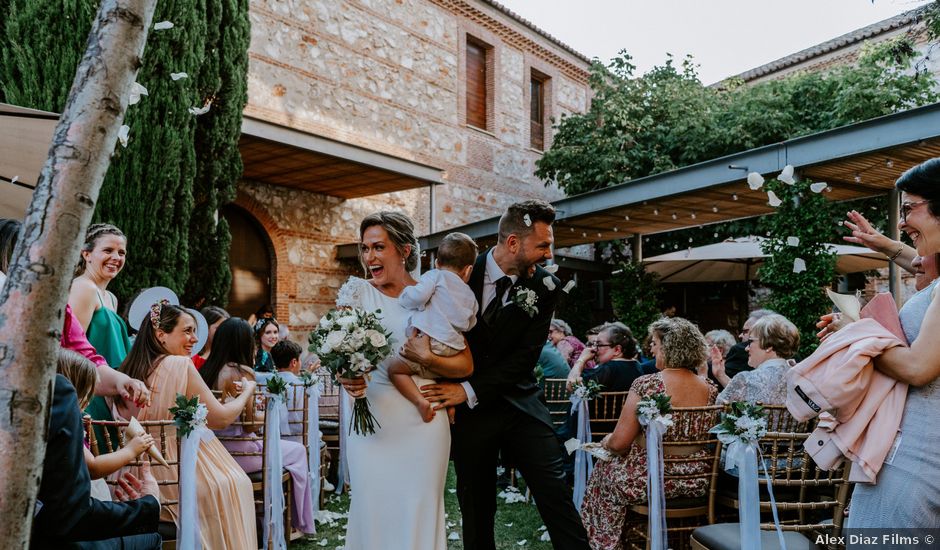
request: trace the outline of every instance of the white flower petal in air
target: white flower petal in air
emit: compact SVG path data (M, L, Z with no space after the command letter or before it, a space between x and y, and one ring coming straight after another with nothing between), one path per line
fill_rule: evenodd
M126 148L128 141L130 127L126 125L122 125L119 130L118 134L118 138L122 146Z
M792 236L788 236L786 241L788 246L792 246L795 247L799 246L800 242L800 241L799 237Z
M532 224L531 218L530 218L529 214L525 214L524 217L524 222L527 227L531 226Z
M318 543L318 546L325 547L328 543L328 539L324 538L325 539L321 539Z
M789 185L793 185L796 181L793 176L794 174L794 170L793 166L788 164L784 168L780 174L778 175L777 180Z
M755 172L748 173L747 180L748 184L751 190L757 190L761 188L765 181L763 177L759 173Z
M544 269L548 272L553 274L557 272L559 268L559 264L551 264L549 265L543 266L543 270Z
M829 185L825 182L817 182L810 185L811 191L815 193L819 193L825 190Z
M552 281L552 276L545 276L542 281L546 288L550 291L551 291L555 290L556 286L553 280Z
M580 440L576 438L571 438L564 443L564 447L569 455L580 448L581 444Z
M455 541L460 540L459 534L457 532L453 531L448 536L448 540L453 540Z
M767 191L769 205L776 208L782 204L781 198L780 200L773 191Z
M19 180L19 176L17 175L15 175L10 181L12 182L10 183L15 183Z
M576 281L574 280L570 280L562 289L566 294L570 292L576 285Z
M527 541L528 540L524 539L517 542L517 545L521 547L521 546L525 546L527 543Z
M177 73L170 73L170 76L173 81L177 81L181 79L185 79L188 78L188 74L184 72L181 72Z
M503 524L507 527L511 527L513 526L513 522L509 522L511 523Z
M128 101L128 105L133 105L137 104L140 100L141 96L149 95L148 90L143 86L137 82L134 82L131 87Z
M550 542L550 536L548 532L544 531L540 537L540 541L546 542Z
M795 258L793 266L793 273L800 273L806 270L806 266L805 261L801 258Z
M173 23L169 21L161 21L154 25L153 29L157 31L166 30L170 29L174 27Z
M545 525L541 525L538 530L539 531L546 531L547 529L547 527Z
M199 116L206 113L210 110L212 101L209 101L205 106L201 108L191 107L188 110L189 113L195 116Z

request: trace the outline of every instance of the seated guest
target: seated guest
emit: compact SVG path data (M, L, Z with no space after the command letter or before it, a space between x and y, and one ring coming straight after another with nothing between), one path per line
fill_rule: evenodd
M273 373L275 369L271 357L270 352L273 347L279 340L280 325L273 316L266 316L258 319L255 323L254 328L255 342L257 352L253 364L255 372L264 373Z
M721 357L725 357L732 347L737 343L734 337L729 331L721 329L708 331L704 336L709 347L710 356L714 349L716 353L720 353ZM712 372L712 362L709 357L706 364L706 371L704 375L717 384L718 380L714 376ZM702 376L704 373L698 373Z
M230 318L222 323L216 332L214 350L199 373L210 388L223 392L222 402L228 402L238 395L236 383L244 378L252 379L254 375L251 365L253 348L251 327L242 318ZM293 526L305 533L315 533L312 498L312 485L309 478L306 448L300 443L292 441L281 441L283 467L291 474L294 504L292 508ZM257 439L240 440L223 440L222 443L230 453L258 453L245 456L234 456L235 460L247 474L262 471L262 441ZM217 435L225 437L243 437L253 434L264 425L264 412L259 412L252 401L247 401L243 407L243 417L254 424L228 426L215 431ZM296 361L288 361L288 365L293 362L299 367L299 352ZM282 359L290 356L290 352L284 352ZM288 351L292 343L285 341Z
M572 367L586 346L574 336L570 327L565 321L558 319L552 319L549 330L549 339L569 365Z
M210 354L213 340L215 332L220 324L225 320L231 317L229 313L221 307L213 306L207 306L200 310L208 325L208 334L206 342L198 354L193 356L192 359L197 370L202 368Z
M746 401L771 405L782 405L786 403L787 392L785 376L799 347L800 335L796 326L780 314L771 314L758 319L750 329L750 339L746 349L748 354L748 365L755 370L742 372L730 380L724 373L725 369L720 359L715 360L713 370L718 378L725 381L725 387L716 399L719 404L729 403L737 401Z
M752 312L745 322L739 337L741 341L730 348L726 353L724 357L725 377L715 377L718 379L720 386L724 387L730 379L741 372L751 370L748 364L748 358L746 350L747 345L750 338L750 331L754 323L762 317L776 313L767 309L759 309Z
M56 374L46 451L33 524L31 547L37 549L85 548L158 550L163 543L157 532L160 514L159 489L147 462L142 463L139 479L129 473L124 473L120 481L124 490L115 494L119 498L129 497L128 502L102 502L90 496L90 476L84 459L83 428L78 398L72 385L62 374Z
M281 424L281 438L302 444L303 400L303 389L296 386L304 384L300 377L302 347L295 342L288 340L282 340L273 346L271 352L272 359L277 370L277 374L288 383L288 397L282 405ZM309 366L313 372L319 367L319 361ZM317 434L309 434L315 438Z
M542 370L543 379L540 385L544 388L544 379L560 379L567 378L570 371L569 365L563 356L559 352L557 348L553 345L551 340L547 340L542 349L537 364Z
M603 386L603 391L628 391L636 378L644 374L652 374L642 370L637 360L637 344L630 330L621 323L612 323L604 326L594 341L589 344L586 352L575 364L568 376L568 385L569 389L580 381L586 382L593 380ZM595 368L582 373L585 356L596 361Z
M117 401L114 406L115 418L129 419L133 415L141 421L174 419L169 409L174 406L177 394L197 398L207 409L207 426L211 429L221 429L231 424L253 399L256 382L242 377L238 396L225 404L217 400L194 367L190 355L192 348L197 342L195 318L184 308L166 303L153 304L150 314L144 319L130 352L120 368L131 377L146 382L153 394L152 405L142 408L125 401ZM250 479L216 438L201 441L196 462L196 491L198 501L201 547L206 550L241 548L257 548L254 496ZM177 431L174 425L166 428L165 459L171 463L178 459ZM179 487L175 484L161 485L161 494L165 500L179 500ZM163 506L162 519L179 523L179 505ZM175 469L152 465L159 478L175 481L178 475Z
M613 460L596 462L580 513L593 549L621 548L620 539L628 507L647 501L647 467L644 435L636 415L637 404L641 399L657 393L670 395L672 407L699 407L713 404L717 393L716 386L696 375L696 368L705 361L706 345L704 338L692 322L675 317L658 319L649 328L658 373L641 376L634 381L614 431L603 439L601 444L617 456ZM710 471L712 465L706 449L702 448L683 455L683 461L665 462L665 473L671 475L698 475ZM682 497L697 498L705 495L707 487L706 478L693 478L668 483L665 488L665 499ZM664 435L664 441L678 441L704 438L712 425L671 427Z

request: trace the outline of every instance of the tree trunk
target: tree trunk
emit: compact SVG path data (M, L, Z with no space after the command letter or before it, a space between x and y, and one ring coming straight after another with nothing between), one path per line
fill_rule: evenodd
M0 291L0 519L0 545L4 548L27 548L34 507L42 469L55 360L63 324L63 313L72 273L85 232L90 221L126 109L129 90L136 77L157 0L102 0L88 40L86 52L79 66L28 212L5 286Z

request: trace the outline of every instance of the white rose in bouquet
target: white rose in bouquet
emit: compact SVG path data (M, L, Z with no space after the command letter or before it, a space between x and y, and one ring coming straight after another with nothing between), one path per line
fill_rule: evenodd
M346 329L355 324L357 320L355 315L347 315L337 318L335 323L341 327L341 328Z
M356 328L351 334L348 342L351 350L360 350L365 342L366 335L366 331L361 328Z
M340 347L343 343L346 337L346 332L341 330L330 331L325 340L325 345L329 347L331 350L335 350Z
M380 332L376 330L366 330L365 335L371 345L378 348L386 345L387 341L384 335Z

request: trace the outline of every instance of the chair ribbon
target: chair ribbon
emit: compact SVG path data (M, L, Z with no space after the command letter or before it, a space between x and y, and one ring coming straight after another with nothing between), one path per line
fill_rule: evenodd
M763 468L779 543L781 550L786 550L785 540L779 522L777 509L772 487L772 481L756 441L747 442L739 438L735 438L730 442L727 453L725 469L730 471L737 466L738 472L739 525L742 550L761 550L760 521L760 508L758 474L758 461Z
M264 548L268 548L267 543L271 539L273 548L279 550L286 550L284 531L283 512L285 507L283 485L281 481L283 469L280 439L280 401L285 397L273 395L267 395L264 436L265 440L265 474L263 544Z
M320 478L321 457L320 448L321 438L319 428L319 401L322 384L319 381L305 388L307 398L308 470L313 490L311 491L313 516L316 517L319 510L320 498L319 499L321 485ZM312 534L316 533L315 529Z
M650 545L649 550L667 550L668 544L665 510L664 477L664 465L662 439L668 427L661 415L652 419L646 427L647 469L648 467L647 487L649 518L648 528Z
M349 481L349 474L347 452L347 439L349 431L347 423L352 421L351 409L353 400L348 394L344 387L340 386L339 397L339 419L338 423L339 441L339 462L337 475L338 479L337 485L335 490L337 494L342 494L345 486Z
M579 448L575 453L573 501L576 509L580 512L586 489L587 482L593 470L593 460L589 453ZM588 400L573 395L569 398L572 404L570 414L578 414L576 438L580 442L591 442L590 418L588 406Z
M202 548L198 503L196 492L196 465L200 443L214 438L214 433L204 426L195 427L188 435L182 437L180 455L179 474L180 512L177 537L179 550L196 550Z

